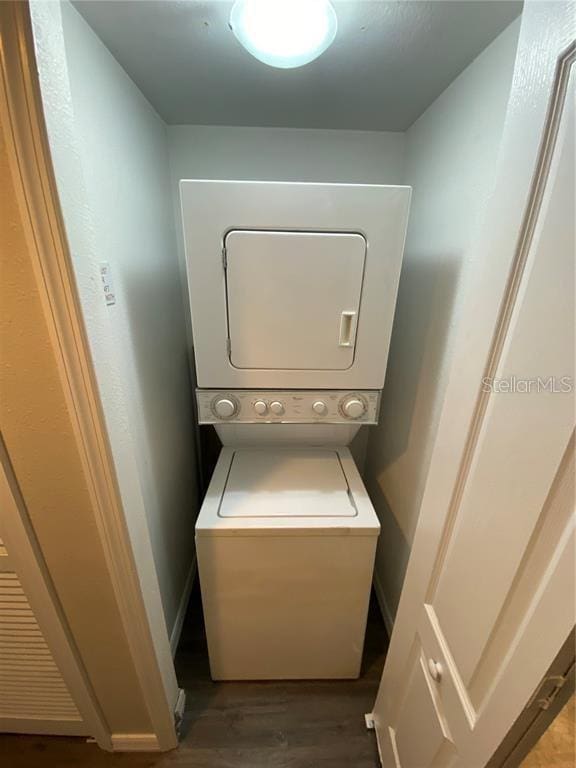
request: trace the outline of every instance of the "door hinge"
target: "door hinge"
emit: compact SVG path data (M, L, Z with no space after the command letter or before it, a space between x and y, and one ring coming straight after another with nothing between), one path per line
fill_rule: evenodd
M226 247L224 246L223 245L221 254L222 262L223 269L226 270L227 268L227 256Z
M567 679L565 676L559 675L552 675L544 678L539 685L528 703L526 709L536 704L541 710L548 710L554 701ZM553 687L547 696L539 697L540 693L544 687L545 686L551 684Z
M373 713L368 713L364 715L366 728L369 730L375 730L375 724L374 717Z

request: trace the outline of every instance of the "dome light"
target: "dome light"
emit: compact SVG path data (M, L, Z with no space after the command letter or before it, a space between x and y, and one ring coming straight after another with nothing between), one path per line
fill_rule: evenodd
M337 30L337 19L336 14L329 0L237 0L232 9L230 17L230 26L236 38L248 52L260 61L270 66L281 68L296 68L309 63L322 54L333 43Z

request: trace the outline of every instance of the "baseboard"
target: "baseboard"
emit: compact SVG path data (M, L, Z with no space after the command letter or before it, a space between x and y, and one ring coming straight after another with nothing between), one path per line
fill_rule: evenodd
M173 659L175 656L180 638L190 596L194 583L197 567L196 556L195 554L187 576L177 613L170 636L170 646Z
M373 582L374 589L383 619L389 637L390 637L393 629L394 619L387 603L382 585L377 573L374 571Z
M112 742L112 750L116 752L160 752L158 740L156 735L152 733L133 733L123 734L112 734L111 740Z
M0 719L0 736L6 733L22 734L27 735L44 735L90 737L90 727L82 720L51 720L20 717L2 717Z

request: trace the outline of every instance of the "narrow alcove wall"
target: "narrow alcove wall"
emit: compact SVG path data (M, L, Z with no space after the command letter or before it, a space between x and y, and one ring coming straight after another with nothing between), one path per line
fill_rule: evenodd
M167 635L176 638L186 606L187 589L194 572L194 521L198 506L192 404L183 300L179 275L170 184L166 125L75 8L69 2L55 3L38 1L31 4L45 114L58 188L85 322L127 522L137 562L142 563L141 578L144 592L160 594ZM101 266L108 265L113 285L114 303L108 306L103 293ZM157 578L148 577L151 551Z
M499 148L510 89L520 23L517 18L467 67L406 132L404 182L414 188L379 425L370 430L364 479L382 525L375 570L375 587L389 631L397 608L418 515L462 306L465 299L473 240L482 219L495 179Z

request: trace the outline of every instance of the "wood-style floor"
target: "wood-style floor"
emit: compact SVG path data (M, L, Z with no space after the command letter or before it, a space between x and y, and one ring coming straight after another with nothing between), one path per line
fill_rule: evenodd
M180 749L162 755L122 754L111 755L79 739L55 737L20 736L0 736L0 767L5 768L77 768L275 768L379 768L374 734L365 729L364 714L372 709L382 669L387 642L386 634L377 605L372 601L368 623L362 677L356 681L326 681L235 683L214 683L210 680L198 593L194 595L188 611L176 660L176 669L180 685L187 690L187 703Z

